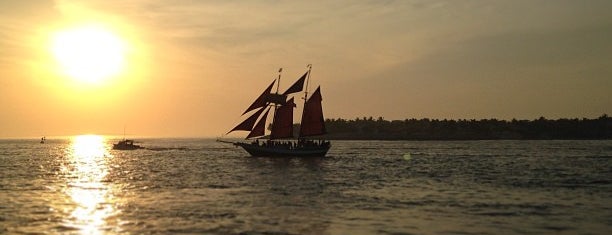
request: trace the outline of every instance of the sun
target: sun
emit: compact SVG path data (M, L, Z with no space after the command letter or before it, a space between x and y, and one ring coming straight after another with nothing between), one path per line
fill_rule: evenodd
M89 83L98 83L110 77L118 75L122 70L125 64L126 44L117 34L110 30L101 26L93 25L84 25L56 32L52 38L51 51L60 68L61 72L78 81Z

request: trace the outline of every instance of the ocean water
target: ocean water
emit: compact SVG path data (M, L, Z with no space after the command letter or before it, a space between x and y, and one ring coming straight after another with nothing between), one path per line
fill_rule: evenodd
M64 234L157 234L178 233L201 234L610 234L612 230L612 141L334 141L326 158L289 159L248 157L242 149L208 139L142 139L144 150L118 151L109 149L115 140L97 136L80 136L67 139L48 139L46 144L39 144L37 140L0 140L0 233L15 234L59 233Z

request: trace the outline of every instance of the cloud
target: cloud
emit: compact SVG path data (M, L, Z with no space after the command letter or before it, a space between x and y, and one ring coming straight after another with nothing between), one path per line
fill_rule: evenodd
M33 43L40 32L41 24L49 17L53 17L52 4L48 1L3 1L0 5L0 68L9 69L14 66L29 63L33 58L34 51L39 47Z
M523 30L492 35L487 34L462 41L450 43L416 59L399 64L381 72L372 74L357 82L352 83L350 87L334 84L335 92L343 94L373 94L352 98L351 103L358 103L365 109L399 118L410 116L417 116L445 118L511 118L515 117L532 118L544 115L548 117L581 116L586 115L594 117L603 114L612 103L608 97L610 93L612 70L608 65L612 60L612 47L608 42L612 37L611 27L603 23L586 27L527 32ZM385 104L400 107L391 112ZM590 107L590 111L586 111L584 107ZM343 101L345 105L351 105Z

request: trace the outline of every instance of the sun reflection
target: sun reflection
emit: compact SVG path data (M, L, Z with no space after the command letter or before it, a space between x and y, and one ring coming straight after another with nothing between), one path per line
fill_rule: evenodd
M98 159L104 156L105 152L106 152L104 143L104 139L102 136L94 135L81 135L75 137L73 141L73 145L74 157L78 159Z
M114 197L109 186L104 180L108 173L107 159L113 157L107 151L105 140L102 136L90 135L77 136L73 139L72 148L69 150L70 164L69 168L65 168L68 182L66 192L73 202L75 206L66 222L67 226L79 229L82 234L99 234L108 229L107 218L117 212L113 205Z

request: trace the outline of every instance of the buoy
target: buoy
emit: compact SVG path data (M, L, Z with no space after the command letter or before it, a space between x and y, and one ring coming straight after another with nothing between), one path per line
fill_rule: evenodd
M404 160L408 161L411 160L411 154L409 153L407 153L403 155Z

